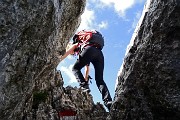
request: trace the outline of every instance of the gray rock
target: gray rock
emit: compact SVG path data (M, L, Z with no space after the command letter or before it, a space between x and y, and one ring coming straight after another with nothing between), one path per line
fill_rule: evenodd
M57 54L64 54L66 45L78 27L80 22L80 16L83 12L86 0L38 0L20 0L16 1L0 0L0 120L59 120L59 112L70 109L78 114L74 117L80 120L102 120L106 119L113 120L180 120L180 42L180 23L179 19L180 9L180 2L177 0L171 0L167 1L161 0L151 0L149 8L144 10L143 18L137 29L133 38L133 43L126 55L122 70L118 77L118 83L113 105L110 113L107 113L103 105L99 103L95 104L91 94L82 92L78 87L74 88L69 86L65 88L63 86L63 79L61 73L55 69L60 60L57 58Z
M114 100L113 106L110 114L107 119L116 120L180 120L180 33L180 4L179 0L150 0L150 6L146 6L145 13L142 17L142 23L138 27L136 32L135 30L135 37L133 37L133 43L126 55L124 61L123 68L118 77L118 83Z
M33 0L18 0L14 1L2 0L0 2L0 120L59 120L61 116L58 114L65 110L71 110L77 113L74 117L80 119L94 120L99 118L104 119L107 115L104 107L100 104L94 104L91 94L85 93L78 88L74 88L69 86L66 88L63 87L64 82L60 71L57 71L56 68L60 60L58 59L57 54L61 55L65 53L65 48L70 39L78 28L80 21L80 17L84 9L86 1L84 0ZM96 116L92 116L95 114L96 112Z
M51 86L56 75L56 71L55 69L60 60L57 57L57 53L63 54L66 46L68 42L78 27L80 22L80 16L84 9L86 1L82 0L37 0L18 0L13 1L5 0L1 0L0 3L0 120L16 120L25 119L27 114L32 110L33 99L33 95L37 92L36 96L41 95L48 100L45 100L46 104L50 104L49 96L50 92Z

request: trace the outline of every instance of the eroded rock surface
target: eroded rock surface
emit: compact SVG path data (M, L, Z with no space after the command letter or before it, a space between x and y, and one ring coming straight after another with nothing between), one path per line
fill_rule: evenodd
M76 112L78 120L102 120L106 119L113 120L180 120L180 32L180 4L179 0L150 0L150 6L147 5L142 17L142 21L135 32L135 37L132 38L133 43L128 51L124 60L123 68L118 77L118 83L115 96L115 100L109 115L105 110L102 104L93 102L93 98L91 94L82 92L79 88L74 88L69 86L66 88L63 87L63 79L60 72L55 69L59 61L56 53L63 54L66 46L69 40L75 32L79 25L80 21L80 17L83 12L85 5L85 0L24 0L1 0L0 3L0 120L56 120L60 119L59 112L70 109Z
M143 17L142 21L139 25L137 31L135 31L135 37L133 37L133 43L126 55L124 61L123 68L118 77L118 83L115 97L115 101L111 110L111 114L107 119L116 120L180 120L180 4L179 0L150 0L150 5L151 6L147 5Z
M4 120L39 119L37 120L45 119L47 120L52 119L56 119L57 113L54 108L54 99L57 98L58 94L62 95L60 100L65 99L67 95L63 95L65 91L63 89L63 82L61 77L57 77L58 72L55 69L59 61L56 54L63 54L66 46L72 36L75 32L79 25L80 21L80 17L83 12L85 5L86 1L84 0L23 0L17 0L13 1L7 0L1 0L0 3L0 119ZM91 99L85 103L88 104L90 100L91 105L90 109L93 107ZM69 107L73 103L70 101Z

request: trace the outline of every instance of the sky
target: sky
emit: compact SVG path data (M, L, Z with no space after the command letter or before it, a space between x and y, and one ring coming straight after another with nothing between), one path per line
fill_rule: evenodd
M87 0L85 10L81 17L81 23L77 31L84 29L95 29L101 32L105 40L105 45L102 51L103 51L105 63L104 70L104 80L106 83L113 99L115 94L115 89L117 76L124 59L127 47L129 44L137 24L142 14L143 9L146 2L146 0ZM79 87L79 85L76 80L72 72L72 67L75 62L77 58L76 56L71 56L71 55L67 57L67 58L60 62L58 66L57 65L57 70L60 70L62 74L64 82L64 87L68 86L69 85L75 87L75 86ZM90 75L93 79L92 80L92 84L90 84L91 93L93 97L94 103L99 102L103 103L101 95L96 85L94 77L94 69L92 64L90 64ZM82 73L84 73L84 69L82 69Z

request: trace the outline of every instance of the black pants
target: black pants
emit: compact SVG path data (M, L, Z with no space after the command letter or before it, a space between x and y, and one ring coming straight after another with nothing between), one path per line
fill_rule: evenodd
M93 64L95 71L95 76L96 84L99 90L102 95L102 100L105 101L112 101L112 99L110 95L109 91L106 85L106 84L103 79L104 63L104 58L103 54L101 50L95 47L91 46L86 46L88 47L85 47L79 56L79 58L75 63L72 69L73 72L76 78L80 84L80 85L84 85L82 84L86 83L82 73L81 74L81 70L83 67L91 62Z

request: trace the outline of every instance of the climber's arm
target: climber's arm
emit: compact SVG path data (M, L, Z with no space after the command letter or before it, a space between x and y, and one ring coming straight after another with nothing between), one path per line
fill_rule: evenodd
M76 49L78 44L73 44L66 52L63 56L60 57L60 59L61 61L65 59L69 54L73 54L75 49L75 47Z

